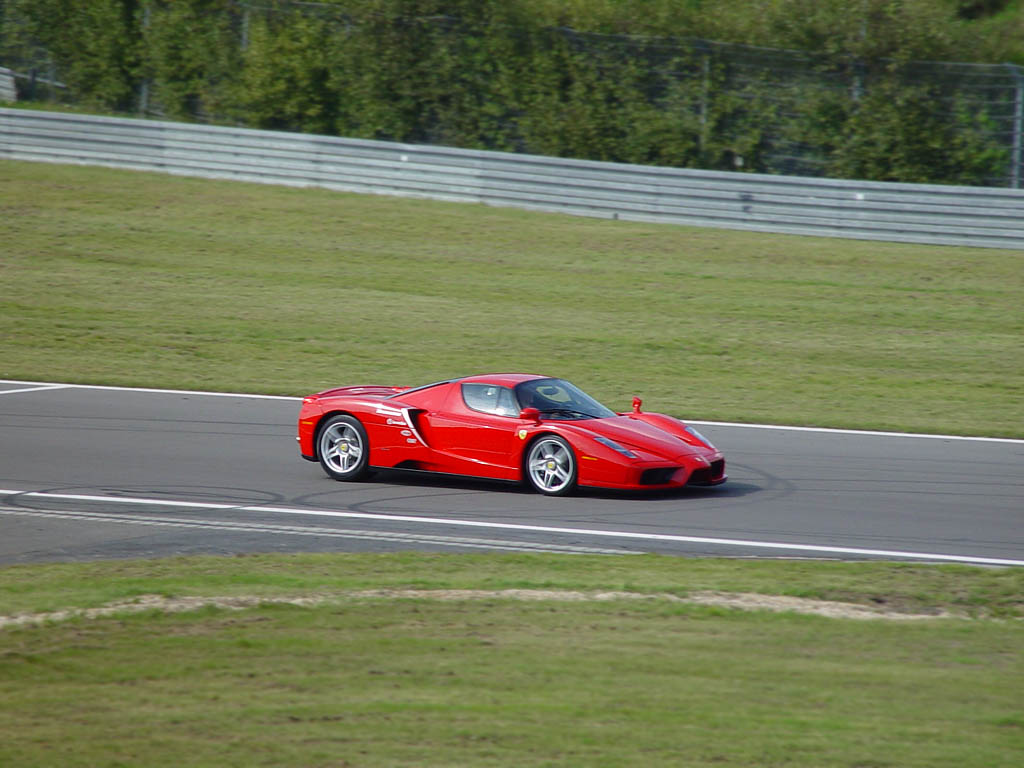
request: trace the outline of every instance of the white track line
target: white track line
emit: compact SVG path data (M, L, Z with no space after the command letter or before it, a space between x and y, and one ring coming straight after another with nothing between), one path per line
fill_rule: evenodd
M33 392L68 388L70 385L56 384L51 384L49 385L42 385L16 389L6 390L0 390L0 395L19 393ZM4 381L2 383L13 383ZM24 383L22 382L12 382L15 383Z
M255 394L203 391L128 387L93 385L69 384L41 382L32 382L0 379L0 384L17 384L34 385L34 389L56 389L61 388L148 393L187 395L217 397L223 397L293 401L297 402L302 399L297 397ZM0 394L19 390L9 390L5 392L0 390Z
M713 426L804 432L846 435L858 435L884 437L917 438L930 439L1024 444L1024 439L1000 438L976 436L965 436L917 433L909 433L848 429L755 424L703 421L684 419L687 424Z
M740 428L806 432L845 435L852 435L950 440L1024 444L1024 439L1000 438L991 437L892 432L863 430L722 422L684 419L688 424ZM47 389L62 389L60 388L185 395L292 401L296 402L301 401L300 397L202 391L127 387L40 382L0 379L0 384L30 385L32 389L0 391L0 394Z
M0 495L74 501L133 504L198 509L229 510L235 511L384 521L521 531L629 539L656 542L691 543L738 547L904 559L950 562L981 565L1024 566L1024 560L832 546L662 534L503 523L484 521L354 512L267 506L243 506L228 504L179 501L156 499L22 491L0 489Z

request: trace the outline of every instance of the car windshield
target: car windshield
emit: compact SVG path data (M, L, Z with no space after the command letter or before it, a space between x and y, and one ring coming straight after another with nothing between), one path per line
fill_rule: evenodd
M574 419L607 418L616 414L567 381L559 379L536 379L521 383L515 387L515 394L521 408L533 407L538 409L543 416L554 419Z

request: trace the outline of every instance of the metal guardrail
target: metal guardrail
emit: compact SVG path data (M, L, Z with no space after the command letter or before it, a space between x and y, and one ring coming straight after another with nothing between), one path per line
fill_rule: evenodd
M224 127L0 108L0 158L108 166L203 177L469 202L618 219L796 234L919 243L1024 249L1024 190L837 180L654 167Z

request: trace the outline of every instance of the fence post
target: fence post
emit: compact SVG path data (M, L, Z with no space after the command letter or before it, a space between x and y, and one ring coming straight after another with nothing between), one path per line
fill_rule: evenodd
M700 129L698 140L699 151L703 155L706 149L710 127L709 122L709 102L711 86L710 79L711 47L705 40L697 40L695 47L699 53L701 61L701 72L702 80L700 109L699 113Z
M1020 66L1007 63L1006 65L1015 79L1015 90L1013 128L1011 163L1011 173L1010 186L1015 189L1021 187L1022 154L1022 132L1024 132L1024 72Z
M240 48L243 52L247 50L249 45L250 11L251 11L249 4L242 4L243 9L242 13L240 41Z
M143 78L140 87L138 109L138 114L144 117L148 114L149 106L150 79L147 72ZM142 23L144 39L148 32L151 16L151 6L147 3L144 7ZM148 62L146 68L148 71Z

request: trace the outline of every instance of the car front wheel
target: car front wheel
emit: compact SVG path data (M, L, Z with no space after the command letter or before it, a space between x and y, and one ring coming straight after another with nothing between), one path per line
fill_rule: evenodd
M326 473L335 480L348 481L359 480L368 474L369 444L365 428L356 418L346 415L337 415L332 417L323 425L318 437L317 454L321 465Z
M549 435L539 438L529 449L526 462L526 474L531 486L542 494L556 496L566 495L575 489L577 481L577 465L571 446L561 437Z

